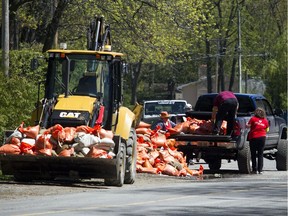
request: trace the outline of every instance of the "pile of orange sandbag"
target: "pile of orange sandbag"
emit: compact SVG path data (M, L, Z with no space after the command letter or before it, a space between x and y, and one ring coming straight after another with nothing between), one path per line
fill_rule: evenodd
M196 134L200 135L211 134L213 129L213 122L210 120L201 120L194 118L192 118L188 117L187 120L181 123L179 123L173 128L169 129L169 133L172 134L178 134L182 133L187 134ZM225 121L224 120L221 126L221 130L220 133L222 134L226 134L227 126L227 122Z
M193 170L189 169L186 162L186 158L184 157L182 152L177 151L176 147L176 140L167 138L166 136L169 136L169 133L164 134L160 133L158 129L154 130L150 128L151 125L141 121L139 125L136 129L137 139L138 144L137 147L138 152L137 159L137 172L141 173L162 174L173 176L185 176L189 175L194 176L201 176L203 173L203 167L201 164L199 170Z
M6 140L4 145L0 147L0 154L14 154L33 155L56 156L61 156L68 157L72 156L79 157L108 158L112 158L116 155L112 152L115 145L113 138L113 132L105 130L99 126L92 128L87 126L69 127L63 127L58 124L40 133L40 125L24 127L24 121Z

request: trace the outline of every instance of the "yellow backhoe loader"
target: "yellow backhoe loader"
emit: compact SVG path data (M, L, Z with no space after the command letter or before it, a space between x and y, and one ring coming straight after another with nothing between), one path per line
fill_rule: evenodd
M104 179L106 185L117 186L134 183L136 174L136 157L137 157L135 128L139 122L142 109L140 105L135 105L134 111L122 106L122 87L123 53L111 52L111 46L110 29L109 25L105 25L102 17L95 17L88 30L88 50L80 50L54 49L48 51L48 69L45 84L45 95L33 116L33 121L43 129L51 128L54 125L59 124L64 127L75 127L83 125L94 127L98 125L106 130L110 130L114 133L113 140L115 142L114 155L113 159L77 157L52 157L33 155L12 155L4 154L0 155L2 174L7 175L14 175L15 180L54 179L58 176L76 176L81 179L88 178L100 178Z

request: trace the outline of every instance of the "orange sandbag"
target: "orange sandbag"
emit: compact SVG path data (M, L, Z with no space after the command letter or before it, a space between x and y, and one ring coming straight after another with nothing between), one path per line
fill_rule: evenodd
M61 131L60 131L58 135L58 139L66 143L71 143L75 140L74 139L76 132L76 128L72 127L66 127Z
M73 147L68 149L64 149L57 155L60 156L65 157L69 157L74 155L74 148Z
M88 134L92 133L94 130L94 129L90 127L85 125L80 125L82 126L78 126L76 129L76 132L84 132Z
M158 162L160 163L156 163L154 167L157 168L157 173L162 173L166 165L166 163L162 162ZM156 159L155 161L157 161Z
M142 173L157 174L157 168L149 167L145 167L139 166L137 170L137 172Z
M194 123L190 124L188 133L194 134L198 132L196 131L201 127L197 124Z
M139 134L138 132L137 136L137 140L138 144L140 141L140 143L147 142L151 142L150 137L150 135L146 134Z
M34 154L35 146L35 141L34 139L30 139L30 143L28 139L30 138L25 138L23 139L22 140L20 144L20 147L21 153L25 154L29 154L33 155Z
M41 135L41 137L40 135L36 141L35 145L35 149L39 150L42 149L53 149L54 146L53 145L50 141L50 135L46 135L45 133Z
M158 132L156 133L152 136L151 137L151 142L157 146L155 147L162 147L166 146L164 147L168 146L166 144L166 139L167 141L165 134L163 134Z
M21 151L18 145L12 144L4 144L4 145L0 147L0 154L18 154L16 155L20 154Z
M199 129L205 133L209 134L210 133L211 133L213 129L213 125L214 125L212 121L211 120L207 120L209 121L206 121L201 124L200 123L200 127Z
M108 155L106 151L101 149L98 149L93 146L87 154L86 157L99 158L107 158L111 159L113 157L109 155Z
M140 121L138 126L136 127L139 128L151 128L151 124L145 123L147 122Z
M53 126L48 129L43 133L46 134L51 134L52 136L55 140L59 140L59 133L63 131L65 129L59 124L57 124Z
M19 126L18 130L27 137L30 138L36 139L37 135L38 135L40 130L40 126L39 125L33 126L29 126L25 128L24 127L24 122L21 122L23 123Z
M21 141L20 142L20 138L15 137L11 137L9 141L9 145L10 144L20 145ZM8 139L7 138L7 140L8 140Z
M112 131L110 130L106 130L99 125L95 125L93 128L93 135L100 137L101 139L106 138L108 138L113 139L114 135Z
M173 150L175 150L175 148L176 140L174 139L167 139L166 143L169 148Z
M35 152L36 155L51 156L52 156L52 150L50 149L44 148L46 149L36 149Z
M145 159L149 159L149 155L148 155L146 150L144 148L143 150L139 151L141 150L138 151L137 158L147 160Z
M149 168L153 168L153 167L149 161L150 160L146 159L143 165L143 167Z
M159 151L155 150L151 151L149 154L153 159L157 159L155 158L159 157L160 154Z
M199 170L192 170L187 167L184 167L184 168L187 172L188 173L192 176L199 176L203 175L204 169L205 168L201 165L200 164Z
M180 176L187 176L187 170L184 168L180 170L178 174Z
M167 150L169 153L171 155L181 163L183 163L185 160L182 152L175 150L173 150L169 148Z
M135 132L136 130L136 134L144 134L151 135L152 134L152 130L149 128L141 127L143 128L136 128Z
M162 173L170 176L178 176L179 174L179 172L176 168L169 164L166 164L164 170L163 169Z
M160 156L159 156L161 160L166 162L167 163L168 163L175 160L175 158L171 155L170 154L167 150L164 150L159 152L160 154Z
M47 134L51 134L55 131L59 131L64 129L63 128L60 124L57 124L47 129L44 133Z
M111 130L106 130L102 128L101 128L99 132L100 137L101 139L106 138L114 139L113 138L114 134L113 133Z

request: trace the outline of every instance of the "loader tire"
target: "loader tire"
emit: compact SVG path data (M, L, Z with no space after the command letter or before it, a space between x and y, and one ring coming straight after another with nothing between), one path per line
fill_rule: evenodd
M276 161L276 166L277 170L282 171L287 171L287 163L288 165L287 158L288 157L287 155L288 141L286 140L280 140L277 146Z
M137 153L137 141L136 133L134 128L132 128L130 132L129 137L127 142L126 157L126 168L124 184L133 184L135 181L136 175L136 171Z
M249 142L247 141L245 141L243 148L240 150L238 150L237 158L238 168L240 173L248 174L251 173L251 156Z
M119 148L120 148L118 153L116 157L117 159L116 165L117 167L117 173L118 171L116 178L112 178L106 179L104 180L104 184L107 186L116 186L120 187L123 186L124 182L125 174L126 153L126 149L125 144L121 141L119 144Z

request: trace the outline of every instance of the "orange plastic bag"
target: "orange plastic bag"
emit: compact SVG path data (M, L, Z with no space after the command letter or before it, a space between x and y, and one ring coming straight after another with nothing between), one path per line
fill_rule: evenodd
M144 134L151 135L152 134L152 130L149 128L142 127L140 128L136 128L136 134Z
M161 160L166 162L167 163L168 163L175 160L175 158L171 155L170 154L167 150L164 150L159 152L160 154L160 156L159 156Z
M57 124L53 126L48 129L43 133L46 134L51 134L54 139L57 140L59 139L59 134L62 130L63 131L64 128L59 124Z
M178 176L179 174L179 172L176 168L169 164L166 164L164 170L163 169L162 173L170 176Z
M144 167L140 166L137 168L137 172L142 173L157 174L157 168L149 167Z
M20 147L21 153L25 154L29 154L33 155L34 154L35 146L35 140L33 139L30 140L34 141L34 145L33 142L29 142L29 138L27 139L23 139L20 144Z
M49 149L45 148L47 149L36 149L35 152L36 156L37 155L52 156L52 151L53 150Z
M10 142L9 140L9 144L21 145L20 144L21 142L19 138L15 137L11 137Z
M84 132L88 134L92 133L94 130L94 129L88 126L82 125L80 127L79 125L76 129L76 132Z
M74 139L76 132L76 128L72 127L66 127L61 131L60 131L58 135L58 139L64 142L68 143L72 143L74 140Z
M150 128L151 126L152 125L145 122L141 121L140 121L138 126L136 127L139 128Z
M74 148L73 147L68 149L64 149L57 155L60 156L65 157L69 157L74 155Z
M36 139L37 135L38 135L40 130L40 126L39 125L33 126L29 126L25 128L24 127L24 122L22 122L18 129L21 133L25 135L26 137Z
M113 133L111 130L106 130L102 128L99 130L99 135L101 139L106 138L114 139L113 138L114 134Z
M54 145L50 142L50 138L48 137L51 135L42 134L41 137L40 135L36 141L35 145L35 149L39 150L42 149L53 149L54 147Z
M86 157L99 158L107 158L111 159L112 157L110 155L109 156L105 150L94 148L96 147L91 147L89 152L87 153Z
M4 145L0 147L0 154L16 154L16 155L20 154L21 151L18 145L12 144L4 144Z
M176 140L174 139L167 139L166 143L169 148L173 150L177 149L175 148Z
M166 139L167 141L165 134L163 134L158 132L156 133L152 136L151 137L151 142L157 146L155 147L164 147L168 146L166 144Z

